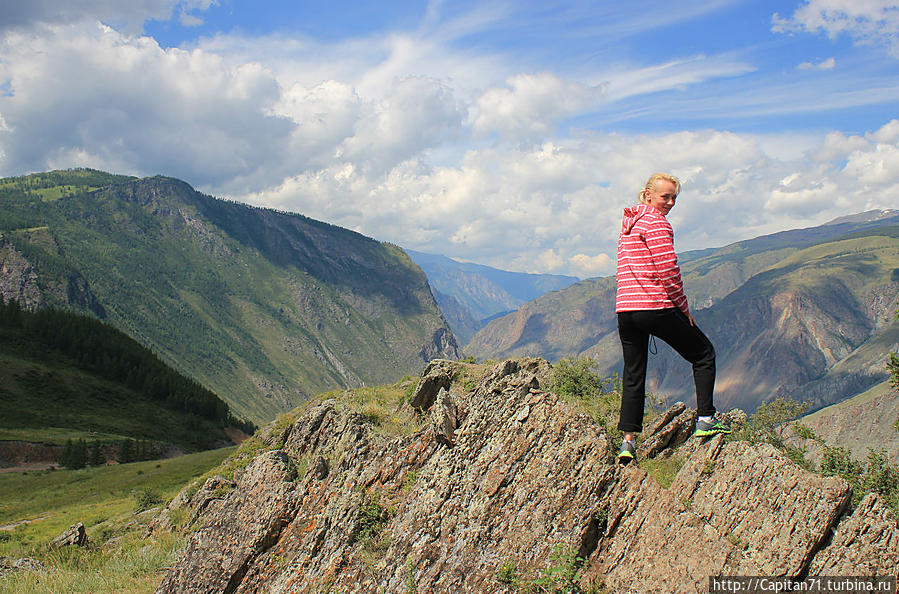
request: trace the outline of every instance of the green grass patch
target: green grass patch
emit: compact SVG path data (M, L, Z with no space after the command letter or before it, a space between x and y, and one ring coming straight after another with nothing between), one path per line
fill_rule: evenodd
M173 496L191 479L218 465L237 448L232 447L197 453L169 459L71 471L66 470L0 474L0 525L26 520L36 520L16 527L12 530L0 530L0 556L17 557L29 556L39 559L47 569L42 572L17 572L0 581L0 593L75 592L153 592L167 567L174 563L182 540L180 535L167 533L146 537L146 523L150 517L136 514ZM77 521L85 524L89 542L88 548L68 547L55 551L48 550L47 543Z
M644 470L658 482L663 488L668 489L676 476L685 463L685 459L680 456L673 455L666 458L655 458L640 460L639 464L640 468Z
M134 512L137 498L144 489L155 493L159 499L170 499L187 483L210 468L217 466L237 448L232 447L202 452L168 459L72 470L9 473L0 475L0 525L39 518L43 519L18 526L12 531L0 531L12 536L0 542L0 556L40 554L45 544L61 532L79 521L84 523L91 539L93 528L119 515Z
M44 427L40 428L0 428L0 441L21 441L34 442L58 445L64 445L69 440L75 441L81 439L88 441L120 441L128 436L112 433L105 433L67 428L51 427Z

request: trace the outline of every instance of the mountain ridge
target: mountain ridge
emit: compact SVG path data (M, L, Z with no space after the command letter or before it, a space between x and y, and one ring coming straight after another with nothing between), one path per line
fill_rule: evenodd
M429 254L407 249L407 254L422 268L435 292L435 296L442 310L447 313L447 318L453 331L462 343L467 343L476 332L494 317L501 313L513 310L525 302L546 292L568 286L579 279L565 275L521 273L503 270L480 264L460 262L442 255Z
M69 171L0 180L0 229L9 247L0 257L5 277L25 280L0 286L7 300L28 289L47 304L89 311L88 302L100 303L102 311L90 310L158 352L168 362L221 395L242 415L258 422L289 409L315 393L333 388L385 382L416 371L434 356L458 357L458 348L431 293L425 276L400 248L306 217L225 201L198 193L185 182L161 176L137 179L90 171ZM48 200L53 181L77 183L79 174L86 180L81 190L71 188ZM80 279L90 297L80 301L71 298L72 279Z
M773 245L768 237L762 241L773 249L766 251L756 246L728 251L688 262L682 270L694 314L718 350L720 406L738 406L751 411L760 403L777 395L798 397L818 408L834 403L833 390L846 398L884 379L883 362L887 350L897 350L896 323L890 315L899 304L899 225L891 224L896 217L890 216L876 226L859 230L850 224L850 232L803 247L785 245L781 236ZM544 356L550 359L581 355L593 356L603 372L611 374L620 371L620 348L617 337L614 311L615 277L584 281L550 296L539 297L513 313L490 323L466 346L466 351L485 359L508 356ZM651 366L650 386L673 399L690 400L692 392L689 371L663 343ZM703 294L712 306L696 307ZM729 277L734 288L727 287L723 277ZM767 360L768 368L759 367L759 360ZM744 281L740 275L752 272Z

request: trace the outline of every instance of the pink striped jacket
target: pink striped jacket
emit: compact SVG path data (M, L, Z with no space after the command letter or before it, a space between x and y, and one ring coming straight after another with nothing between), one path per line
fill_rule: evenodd
M634 207L625 208L618 245L616 312L660 309L676 307L688 314L689 310L673 244L674 234L671 226L663 214L648 204L640 204Z

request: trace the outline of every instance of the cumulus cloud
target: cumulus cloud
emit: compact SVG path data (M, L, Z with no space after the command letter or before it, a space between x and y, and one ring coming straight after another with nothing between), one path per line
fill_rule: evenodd
M7 81L9 92L0 96L0 109L7 126L0 134L0 144L5 154L0 162L2 171L26 171L61 166L88 165L118 171L175 175L202 184L255 175L270 162L280 162L295 123L271 113L280 96L278 81L259 64L247 63L231 69L219 57L203 52L160 48L152 38L124 36L109 27L97 24L44 25L40 35L12 31L0 38L0 81Z
M899 5L893 0L808 0L795 10L791 17L783 17L775 12L772 18L772 32L787 32L804 31L812 33L823 33L832 38L845 33L858 44L873 44L885 46L892 56L899 58Z
M807 147L802 158L781 158L766 150L767 138L716 131L674 133L662 135L592 135L529 147L504 145L470 150L457 166L433 166L419 159L406 160L380 179L354 167L334 166L294 178L276 187L243 198L251 202L295 210L413 248L521 271L566 273L584 277L613 274L615 247L623 207L632 204L646 177L655 170L668 170L682 178L685 187L670 218L675 229L678 251L721 245L786 228L818 224L850 212L889 207L896 204L899 145L882 142L895 136L899 123L894 121L867 135L852 137L821 136ZM798 142L804 147L809 141L803 136ZM875 186L889 191L870 192Z
M546 72L538 74L521 74L508 78L506 87L495 87L487 90L475 103L476 115L471 126L475 135L481 137L496 133L502 137L517 140L545 137L555 131L556 127L562 119L598 105L603 96L605 84L591 86L565 81L551 73Z
M586 254L579 253L570 258L571 270L578 276L584 278L589 277L593 277L610 274L613 270L614 262L607 254L601 253L594 256L590 256Z
M334 44L272 36L257 40L221 35L179 48L162 48L152 39L74 18L46 24L36 12L29 29L0 30L0 175L82 165L124 173L173 175L215 195L298 212L407 247L515 270L595 276L612 273L622 207L631 205L649 173L664 169L681 177L685 186L672 217L679 250L705 248L791 227L817 224L850 212L899 203L899 120L862 135L841 133L765 136L715 130L632 133L604 133L576 128L577 117L608 110L609 103L751 71L752 66L727 57L683 59L632 69L611 69L607 78L518 69L494 55L476 55L447 45L475 26L460 20L454 30L430 37L416 33L376 36ZM808 104L835 100L816 86L809 101L793 101L768 89L758 92L772 109L807 109ZM135 19L178 10L178 5L148 0ZM740 111L716 96L714 110Z
M151 19L164 20L170 19L177 6L180 10L181 22L195 23L199 18L189 12L205 10L217 2L213 0L69 0L62 2L55 0L29 0L27 1L7 1L0 3L0 30L14 27L31 26L39 23L54 24L68 24L87 21L100 21L127 32L138 33L146 21Z

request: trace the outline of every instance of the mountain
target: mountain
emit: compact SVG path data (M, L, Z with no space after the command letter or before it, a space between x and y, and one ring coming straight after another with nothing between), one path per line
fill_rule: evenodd
M692 307L698 309L710 306L735 289L752 276L800 249L852 233L899 223L899 210L875 210L839 218L817 227L789 230L734 243L722 248L687 252L679 256L682 272L690 281L686 286Z
M718 354L717 407L738 406L751 411L759 404L779 395L795 397L820 408L863 391L885 378L884 354L899 347L899 324L891 316L899 305L899 228L893 215L871 228L871 222L845 223L742 242L689 261L681 268L698 323L714 342ZM484 327L465 349L481 358L532 355L555 359L565 356L586 355L595 358L603 373L620 373L621 363L614 311L615 281L610 277L585 281L535 300ZM688 367L661 342L658 355L650 359L650 388L666 398L692 401L692 382ZM845 231L834 238L834 229ZM712 306L699 309L703 302Z
M867 459L869 447L875 450L884 449L888 457L895 463L899 463L899 432L896 428L896 424L899 419L899 397L886 381L875 385L864 392L836 404L831 405L805 416L800 419L803 425L810 429L829 446L846 448L854 459L863 460ZM806 458L819 464L822 457L822 447L813 441L794 438L795 445L807 448Z
M94 440L129 438L171 444L183 450L207 449L230 441L224 430L233 424L251 433L253 428L234 420L227 405L214 394L163 364L154 354L126 335L94 318L60 310L44 309L33 312L21 309L16 302L0 305L0 431L22 438L48 435L95 435Z
M93 314L152 348L163 360L224 398L240 416L259 422L291 408L316 393L333 388L391 381L404 374L417 372L430 358L459 356L456 343L433 298L425 276L400 248L306 217L217 199L198 192L182 181L164 177L136 179L89 170L71 170L0 180L0 294L30 307L62 306Z
M770 445L727 440L721 434L709 440L689 439L697 414L683 407L661 414L652 428L656 447L642 455L639 464L617 465L608 458L618 445L595 419L545 388L549 367L544 360L505 360L476 377L470 369L447 361L431 364L408 402L425 402L418 425L390 434L362 404L362 393L320 399L262 430L208 481L184 488L154 523L154 536L180 528L186 542L157 589L157 593L270 591L367 593L382 592L708 592L711 576L767 576L772 585L806 577L860 575L898 577L899 543L894 493L856 493L848 480L804 471Z
M577 277L549 274L534 274L506 271L479 264L458 262L445 256L429 254L406 249L406 251L415 263L422 268L435 292L435 296L455 335L464 344L491 318L498 314L510 311L548 291L564 288L577 281Z

